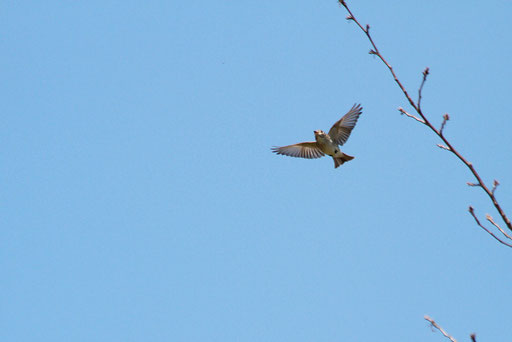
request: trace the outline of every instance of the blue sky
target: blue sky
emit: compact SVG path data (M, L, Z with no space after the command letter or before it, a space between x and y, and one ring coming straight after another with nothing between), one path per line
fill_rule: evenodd
M397 107L409 108L385 67L368 52L370 44L336 1L281 1L144 1L7 1L0 12L2 83L2 130L0 264L0 335L4 341L402 341L443 341L443 337L429 328L422 315L429 314L460 341L475 331L479 341L505 341L512 335L509 321L511 301L510 250L498 244L475 225L466 208L472 204L481 218L487 213L499 217L481 191L465 186L471 175L453 156L435 146L439 141L422 126L398 113ZM512 3L504 1L352 1L348 4L362 23L369 23L376 42L414 97L425 66L432 71L424 90L423 107L433 122L440 124L444 113L451 114L445 133L490 184L495 177L502 183L496 194L508 214L512 216L512 141L510 118L510 19ZM314 139L312 130L327 129L355 103L361 103L365 110L343 150L357 158L335 170L330 159L304 160L273 155L269 147Z

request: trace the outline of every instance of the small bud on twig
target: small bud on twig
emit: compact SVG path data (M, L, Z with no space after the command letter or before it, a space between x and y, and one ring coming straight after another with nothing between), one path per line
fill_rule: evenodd
M444 329L431 318L429 316L425 315L424 318L426 320L429 322L432 328L436 328L438 330L447 338L452 342L457 342L454 338L447 333Z
M346 20L354 20L354 17L352 15L348 15L346 18Z
M495 191L500 184L496 179L495 179L493 183L493 187L491 192L494 197L494 195Z
M443 131L447 121L449 121L450 118L448 114L447 113L443 115L443 121L441 125L441 127L439 133L442 137L443 134Z
M477 183L467 182L467 184L468 186L477 187L481 186L481 184Z
M451 151L449 147L439 144L437 144L438 147L444 149L448 151Z
M366 27L366 33L369 33L370 25L367 24Z
M423 74L423 78L420 86L418 90L418 99L417 104L418 110L421 114L421 109L422 91L424 86L427 78L427 76L429 73L429 69L430 68L426 67L422 74Z
M488 229L480 223L479 219L477 217L474 212L473 206L469 206L469 211L470 213L473 217L478 226L479 226L494 238L501 243L507 246L512 248L512 244L510 244L501 239ZM499 229L502 234L509 239L512 240L512 237L507 234L500 226L495 223L490 215L486 215L487 220L493 224L497 229Z
M507 238L511 240L512 240L512 236L511 236L504 231L494 220L492 216L488 214L486 214L486 219L493 225Z
M419 122L423 124L425 124L425 121L411 114L406 111L401 107L398 108L398 109L400 113L414 119Z

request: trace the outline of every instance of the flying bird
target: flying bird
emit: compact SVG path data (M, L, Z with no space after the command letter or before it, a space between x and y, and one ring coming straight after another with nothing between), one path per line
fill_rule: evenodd
M348 139L352 130L355 126L359 117L362 113L362 108L360 104L355 104L345 115L332 126L328 133L318 130L314 131L316 141L312 142L304 142L286 146L278 147L272 147L272 152L281 155L311 159L321 158L325 155L331 156L334 161L335 169L344 163L355 158L340 151L339 145L343 145Z

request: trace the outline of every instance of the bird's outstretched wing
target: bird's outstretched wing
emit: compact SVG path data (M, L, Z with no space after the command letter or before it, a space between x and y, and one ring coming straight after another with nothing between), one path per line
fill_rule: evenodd
M352 130L355 126L358 119L362 112L362 108L360 104L355 104L344 116L333 125L328 134L335 143L339 145L343 145L349 137Z
M316 142L305 142L281 147L272 147L271 151L279 155L284 155L293 157L297 157L310 159L321 158L324 154L317 145Z

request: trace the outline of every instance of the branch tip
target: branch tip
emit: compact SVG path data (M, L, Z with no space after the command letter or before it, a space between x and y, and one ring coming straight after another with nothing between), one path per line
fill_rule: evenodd
M479 227L480 227L484 230L495 239L502 244L508 247L512 248L512 244L510 244L506 242L501 239L488 229L484 226L482 225L474 212L473 206L469 206L469 211L472 216ZM499 229L501 233L505 235L508 239L512 239L509 235L504 232L499 226L494 223L494 221L489 221Z
M447 121L449 121L450 118L448 114L446 112L443 116L443 119L440 130L439 131L440 136L444 135L443 134L443 131Z
M426 81L427 77L427 76L429 73L429 68L427 67L423 72L423 78L420 86L418 90L417 113L418 112L419 114L423 113L421 111L421 107L422 91Z
M440 332L447 338L451 341L454 342L458 342L451 336L440 326L431 318L429 316L425 315L424 318L426 320L429 322L432 328L436 328Z
M510 235L506 232L496 223L491 215L487 214L486 215L486 219L494 226L507 238L511 240L512 240L512 236Z
M500 184L496 179L493 182L493 187L491 191L491 192L494 197L494 194L497 188Z
M409 113L402 108L400 107L397 109L399 110L401 114L406 115L408 117L412 118L421 123L426 124L423 120Z

